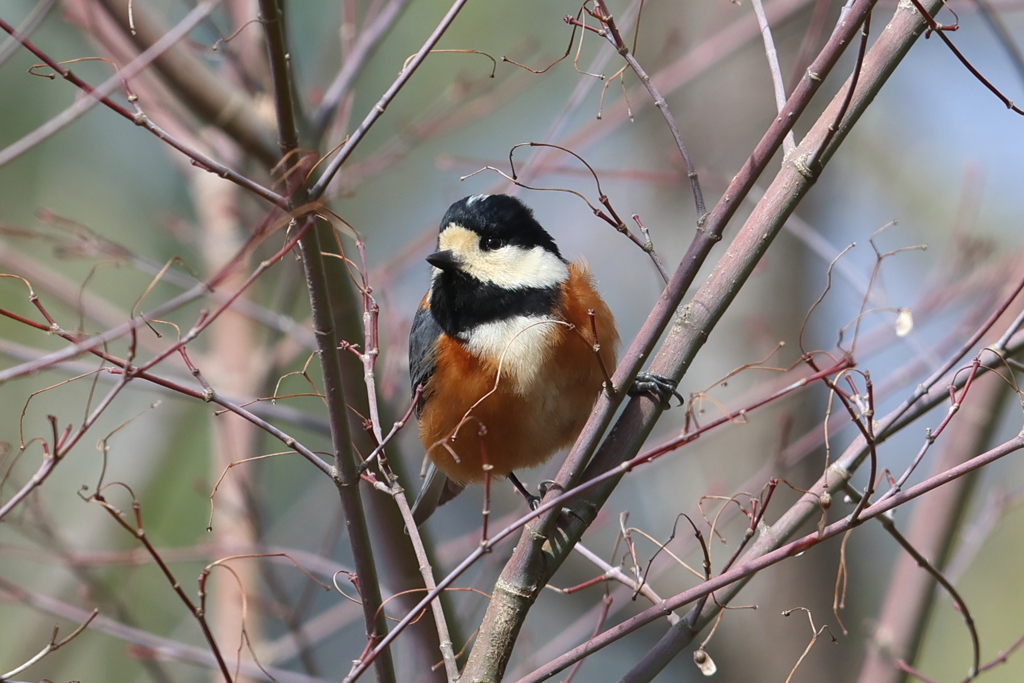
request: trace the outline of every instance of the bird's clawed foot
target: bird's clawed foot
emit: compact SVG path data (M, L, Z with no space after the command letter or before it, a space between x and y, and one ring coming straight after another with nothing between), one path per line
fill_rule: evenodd
M540 505L542 498L539 496L531 494L522 482L518 478L515 474L510 472L508 478L518 491L523 495L531 510L536 510Z
M663 408L669 409L672 396L677 397L680 406L684 405L684 400L677 390L678 382L667 377L653 373L641 372L636 377L632 386L627 393L631 396L647 395L660 403Z

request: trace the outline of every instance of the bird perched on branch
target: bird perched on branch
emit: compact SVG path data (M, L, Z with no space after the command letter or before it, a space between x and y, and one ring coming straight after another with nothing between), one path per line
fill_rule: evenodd
M597 292L586 262L564 260L555 242L520 200L507 195L477 195L454 202L441 221L437 251L425 259L433 266L431 285L416 313L410 335L410 371L413 390L421 389L416 411L420 437L431 464L412 511L418 526L438 507L460 493L467 484L483 482L487 470L493 476L508 477L534 507L540 499L528 493L513 472L538 465L575 441L615 363L615 352L619 339L611 312Z

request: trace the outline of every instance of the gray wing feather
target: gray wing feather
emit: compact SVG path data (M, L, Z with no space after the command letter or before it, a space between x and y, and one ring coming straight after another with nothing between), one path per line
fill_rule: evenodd
M427 308L420 308L415 315L410 333L409 359L411 386L414 393L418 385L426 386L434 370L436 358L436 342L444 331ZM436 509L453 498L464 489L464 485L454 483L432 463L428 463L428 468L423 483L412 508L413 517L417 526L421 525ZM428 397L424 392L417 407L417 416Z
M436 342L442 333L442 329L428 308L420 308L416 312L410 332L409 349L409 361L411 384L412 391L415 392L417 386L421 384L425 386L434 370L436 355ZM420 406L425 401L421 397ZM419 414L419 405L416 412Z
M432 463L428 463L427 471L423 483L412 508L412 516L417 527L421 526L426 519L440 506L452 499L466 487L452 481Z

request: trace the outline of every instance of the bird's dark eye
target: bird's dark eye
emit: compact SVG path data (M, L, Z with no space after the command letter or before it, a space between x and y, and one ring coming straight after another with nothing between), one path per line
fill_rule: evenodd
M499 249L505 245L505 243L502 239L492 236L490 237L485 237L481 239L481 249L485 251L493 251Z

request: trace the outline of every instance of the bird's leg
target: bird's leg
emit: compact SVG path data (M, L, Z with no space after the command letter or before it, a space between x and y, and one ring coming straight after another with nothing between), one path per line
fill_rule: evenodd
M531 509L536 510L542 501L542 498L553 488L557 486L556 482L552 481L547 481L541 482L539 489L540 496L531 495L525 487L512 472L508 477L513 484L526 499ZM586 526L587 522L574 511L567 507L562 507L560 511L560 525L564 526L564 520L566 516L571 516Z
M596 315L594 309L587 309L591 329L592 341L586 338L586 336L580 333L581 337L590 345L600 369L604 378L604 387L610 398L614 397L615 391L609 370L606 366L600 353L601 345L597 329Z
M508 478L518 491L523 495L531 510L537 509L541 502L541 497L531 494L514 473L510 471Z
M657 401L667 410L670 406L671 399L674 395L679 401L680 406L684 405L684 400L677 390L678 382L667 377L652 373L642 372L637 374L633 384L627 393L631 396L647 395Z

